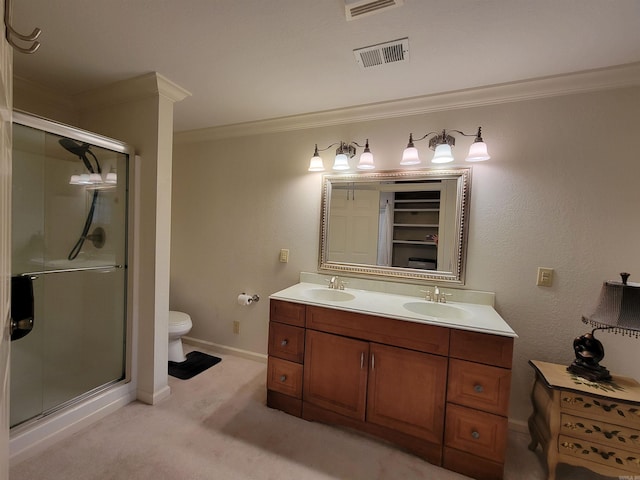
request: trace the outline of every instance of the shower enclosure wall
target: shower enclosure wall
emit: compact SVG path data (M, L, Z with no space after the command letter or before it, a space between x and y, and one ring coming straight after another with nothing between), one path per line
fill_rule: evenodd
M127 344L130 333L127 299L127 245L129 149L123 143L74 128L21 113L15 113L13 129L12 241L12 312L19 312L26 318L20 325L24 331L16 333L11 344L10 422L12 427L27 428L53 413L83 402L127 381Z

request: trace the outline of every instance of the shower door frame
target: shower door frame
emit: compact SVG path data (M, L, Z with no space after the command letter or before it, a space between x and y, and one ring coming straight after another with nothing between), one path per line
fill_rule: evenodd
M136 194L135 187L136 181L134 174L138 160L132 148L124 142L26 112L14 109L12 123L36 129L45 132L87 143L119 153L128 155L127 170L127 197L126 224L127 232L125 242L126 255L125 268L126 287L125 296L125 339L124 378L120 380L115 380L72 399L23 423L17 425L11 429L11 434L18 433L29 429L44 419L70 409L95 396L107 390L132 382L133 362L134 358L133 347L137 337L134 325L134 287L134 278L135 272L133 251L135 247L134 238L135 220L134 215Z

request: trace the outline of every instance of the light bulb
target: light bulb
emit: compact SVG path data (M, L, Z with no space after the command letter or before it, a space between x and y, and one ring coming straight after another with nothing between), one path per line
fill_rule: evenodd
M451 146L445 143L437 145L434 156L432 159L432 163L448 163L454 160L452 153Z
M334 161L333 170L347 170L350 168L348 162L348 156L343 153L339 153L341 154L337 154Z
M400 165L415 165L420 163L419 155L417 148L413 147L407 147L404 151L402 157L402 161L401 159Z
M360 157L359 162L357 166L357 169L364 170L368 170L375 169L375 167L373 159L373 155L369 152L363 152L361 156Z
M488 153L486 143L479 141L475 141L470 147L468 155L466 158L466 161L471 162L477 162L489 160L491 158Z

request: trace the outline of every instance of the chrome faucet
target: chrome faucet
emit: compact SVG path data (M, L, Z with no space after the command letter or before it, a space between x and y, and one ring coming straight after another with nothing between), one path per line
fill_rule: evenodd
M428 289L424 292L426 293L425 298L426 301L432 301L438 303L446 303L446 297L452 295L440 291L439 287L436 285L432 291Z
M339 280L338 277L334 276L333 275L329 281L328 288L331 289L337 289L338 287Z
M434 301L440 303L447 303L446 297L451 295L453 294L448 294L440 291L438 287L439 286L436 286L434 292Z

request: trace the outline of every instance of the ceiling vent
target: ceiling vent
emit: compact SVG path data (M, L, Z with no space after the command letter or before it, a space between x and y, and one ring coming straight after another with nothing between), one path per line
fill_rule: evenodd
M381 66L392 63L404 62L408 62L409 56L409 50L408 37L405 38L353 50L357 62L361 68L365 69L373 67Z
M345 9L347 22L359 18L403 5L404 0L345 0Z

